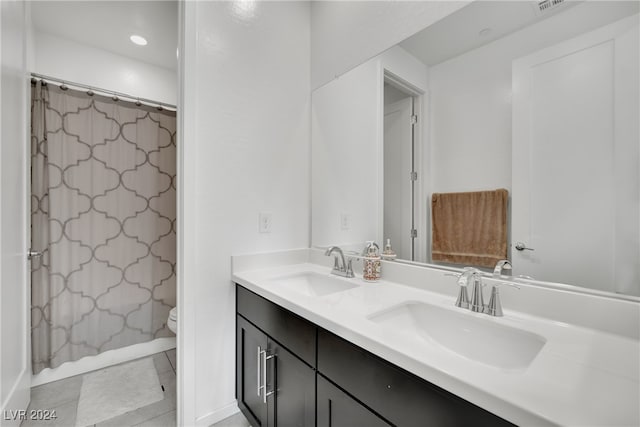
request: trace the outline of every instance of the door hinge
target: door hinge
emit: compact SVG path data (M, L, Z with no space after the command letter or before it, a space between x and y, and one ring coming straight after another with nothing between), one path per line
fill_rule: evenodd
M411 122L410 121L411 125L413 125L417 124L418 119L417 115L411 115L411 120L410 118Z
M417 230L415 229L411 229L410 232L410 237L413 238L417 238Z
M410 180L413 181L417 181L417 171L416 173L415 171L410 173Z

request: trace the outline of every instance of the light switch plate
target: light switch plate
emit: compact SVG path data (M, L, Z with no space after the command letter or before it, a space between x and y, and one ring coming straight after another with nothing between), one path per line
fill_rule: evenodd
M343 230L347 230L351 229L351 225L352 219L351 214L347 213L341 213L340 216L340 229Z

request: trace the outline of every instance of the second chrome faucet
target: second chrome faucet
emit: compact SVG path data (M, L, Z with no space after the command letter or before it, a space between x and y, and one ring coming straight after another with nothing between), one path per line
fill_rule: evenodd
M345 257L343 252L341 248L337 246L332 246L327 248L325 252L325 256L330 256L333 252L337 252L340 258L338 256L334 256L334 266L331 272L333 274L338 275L343 277L352 278L355 276L353 271L352 264L352 260L345 261Z
M480 270L472 267L465 267L461 274L450 273L446 274L458 277L457 283L459 286L459 293L455 305L458 307L468 309L474 312L485 313L489 315L498 317L503 316L503 313L499 296L499 286L506 285L521 289L517 286L509 283L503 283L497 284L492 287L491 296L488 304L484 305L482 274ZM498 262L494 271L494 276L500 277L503 269L510 269L510 261L504 260ZM467 290L470 284L472 287L471 299L469 299Z

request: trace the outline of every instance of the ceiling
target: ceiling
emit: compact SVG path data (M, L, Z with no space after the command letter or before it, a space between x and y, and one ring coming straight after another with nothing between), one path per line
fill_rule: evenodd
M178 45L178 1L88 1L31 1L32 22L35 30L61 37L148 63L173 70L177 68L176 50ZM145 47L134 45L128 38L134 33L146 38L148 43Z
M544 36L551 39L568 31L579 33L593 29L634 13L638 13L638 1L566 1L541 13L537 7L539 2L530 0L516 1L500 1L478 0L465 7L403 41L400 45L428 66L435 65L484 45L542 20L558 14L561 19L555 19L555 32ZM572 13L564 13L571 9Z

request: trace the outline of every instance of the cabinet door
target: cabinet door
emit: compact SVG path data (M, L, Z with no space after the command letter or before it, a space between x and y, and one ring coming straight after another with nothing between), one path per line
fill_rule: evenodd
M268 371L267 392L276 391L269 397L269 411L270 425L281 427L315 427L315 370L276 342L269 341L270 353L276 356L269 360Z
M356 426L379 427L387 427L391 425L355 400L350 396L336 387L319 374L317 377L317 427L352 427Z
M240 408L253 427L267 426L267 406L264 402L263 392L259 387L262 383L261 361L259 351L266 350L268 343L267 336L239 315L237 316L236 357L236 397Z

